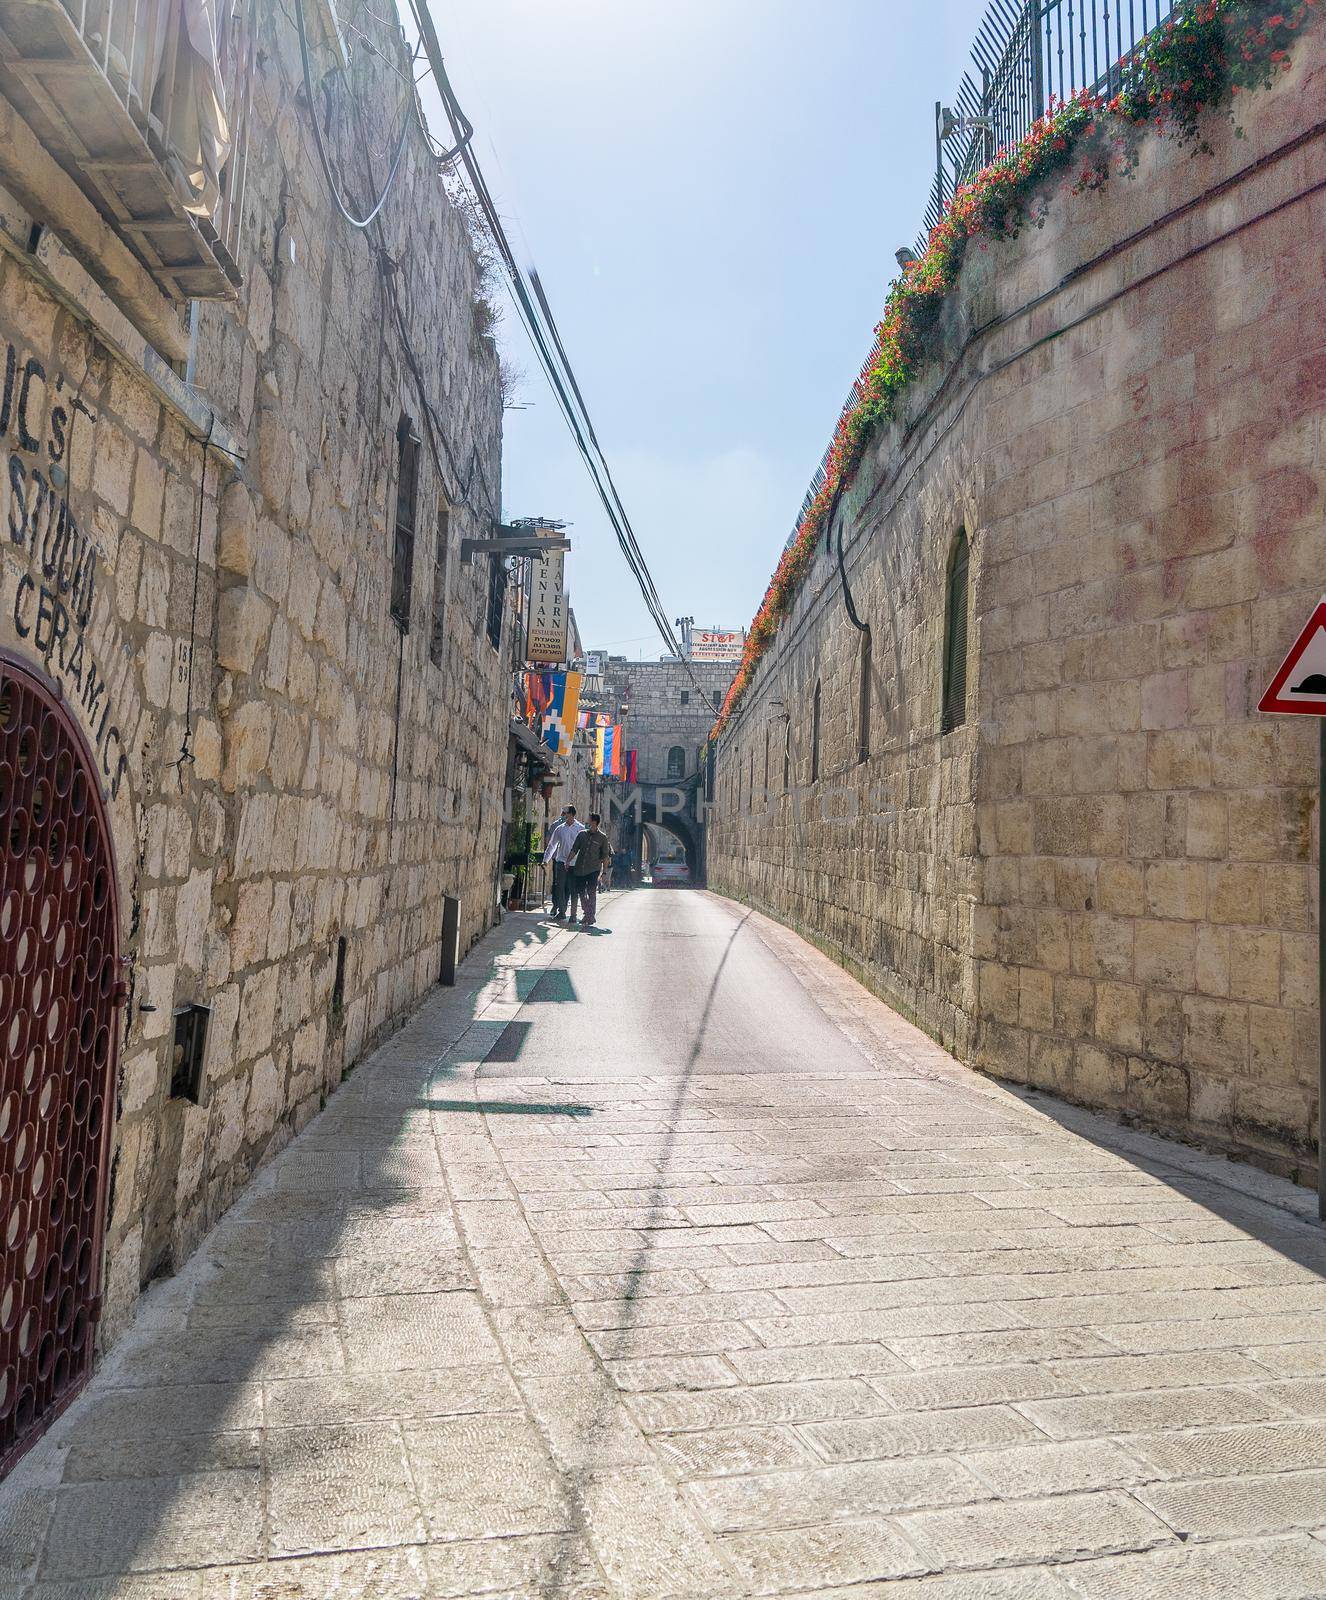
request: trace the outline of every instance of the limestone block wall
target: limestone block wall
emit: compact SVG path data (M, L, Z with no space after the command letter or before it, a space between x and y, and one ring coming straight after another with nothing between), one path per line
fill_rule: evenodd
M948 1046L969 1053L977 979L969 932L979 890L974 783L974 732L970 723L941 736L943 593L949 551L959 528L976 526L977 471L969 428L958 418L930 472L914 475L887 511L863 481L846 501L843 517L855 540L849 578L854 604L871 626L868 756L860 760L862 644L848 620L835 561L823 552L757 681L720 742L708 839L709 885L781 917L815 940ZM821 710L818 764L814 754L814 704L817 685Z
M437 980L444 895L460 896L464 948L490 925L502 800L510 674L486 636L487 565L461 566L460 538L484 533L499 510L501 386L480 273L465 220L445 194L421 128L412 128L396 189L374 228L354 231L334 211L316 158L289 13L261 7L239 302L197 306L193 382L242 444L242 462L207 447L132 365L110 354L87 310L56 301L22 260L0 255L0 396L5 471L0 477L0 641L60 684L99 759L113 813L129 996L123 1015L102 1340L123 1326L142 1281L179 1263L252 1172L316 1112L348 1067ZM399 36L384 28L378 54L356 51L352 116L342 89L327 135L353 204L377 191L364 154L388 149L400 126ZM398 425L404 414L422 445L408 632L390 617ZM170 1098L172 1008L191 1000L211 1007L204 1104ZM76 605L61 583L57 527L87 555L87 587Z
M626 747L638 751L638 775L641 782L662 783L667 781L669 750L680 745L686 754L684 776L691 776L696 770L698 749L703 745L716 717L715 696L719 706L736 671L736 663L691 663L690 668L678 661L629 662L613 657L608 664L608 676L616 696L614 706L625 700L630 708L625 720Z
M971 256L945 314L942 354L914 391L907 417L881 438L840 510L850 585L872 632L873 711L866 758L858 759L861 641L848 622L835 562L824 552L720 746L717 806L709 842L711 882L805 930L943 1041L981 1067L1293 1170L1316 1139L1315 728L1255 713L1256 699L1320 593L1326 562L1326 148L1317 119L1326 94L1322 29L1314 30L1276 87L1239 101L1240 138L1226 115L1207 118L1208 154L1146 138L1136 176L1078 196L1066 182L1044 196L1043 226ZM972 545L967 723L940 733L945 573L958 528ZM814 683L822 687L821 778L809 779Z

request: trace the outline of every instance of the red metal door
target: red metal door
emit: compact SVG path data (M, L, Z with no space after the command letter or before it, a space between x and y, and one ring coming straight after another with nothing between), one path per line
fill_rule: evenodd
M100 1278L114 1090L119 976L117 892L110 834L93 756L54 688L19 661L0 652L0 1475L38 1437L75 1395L90 1371L100 1300Z

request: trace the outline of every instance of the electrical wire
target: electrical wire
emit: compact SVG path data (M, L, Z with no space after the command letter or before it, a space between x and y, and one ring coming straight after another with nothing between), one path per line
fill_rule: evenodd
M374 222L372 233L373 258L384 295L390 302L401 352L413 379L431 455L449 506L467 505L484 516L495 519L498 513L497 496L482 473L482 461L477 444L472 443L467 469L462 472L445 429L437 415L418 356L410 340L409 325L397 285L398 265L388 253L380 222ZM359 105L355 103L354 114L365 165L371 181L367 135ZM485 495L483 505L475 506L470 494L476 475L480 476Z
M379 219L400 168L412 117L407 107L403 116L401 131L386 180L376 202L362 219L353 214L335 177L313 106L314 97L303 0L294 0L294 21L299 39L305 88L319 160L334 203L345 220L360 231L373 230L372 258L385 298L389 300L402 354L414 381L430 449L449 506L466 505L490 518L497 514L496 497L485 480L485 505L476 508L470 498L476 473L482 477L482 464L477 447L473 445L467 470L462 472L432 402L420 363L410 342L408 326L396 284L396 264L386 249ZM352 101L352 110L371 186L367 135L358 103ZM458 152L441 153L419 117L418 122L440 163ZM409 94L418 96L413 78L409 79ZM371 51L379 59L386 61L379 50Z
M458 103L448 78L427 0L410 0L410 8L455 141L451 149L443 152L425 126L425 136L441 168L460 158L467 187L505 272L525 330L601 502L628 567L636 581L648 611L671 655L682 662L696 688L703 688L677 640L612 474L537 272L531 270L528 282L510 245L495 202L472 148L474 127ZM364 216L356 216L340 190L317 118L303 0L294 0L302 72L319 163L335 206L346 222L360 231L369 228L379 216L393 188L403 159L412 113L406 108L388 174L376 201ZM408 333L394 279L396 264L389 259L379 230L375 241L378 270L391 305L404 354L420 396L431 449L438 466L445 453L457 493L448 495L452 503L467 501L478 460L473 453L468 472L462 474L436 417Z
M404 155L412 115L408 103L403 111L401 128L388 174L378 199L365 217L358 217L351 212L343 198L328 155L317 116L303 0L293 0L305 92L319 161L333 201L344 220L358 230L366 229L380 213L395 183Z
M495 202L472 147L473 126L460 107L448 77L427 0L410 0L410 6L456 145L468 187L508 279L524 329L587 470L627 564L641 592L646 607L670 654L682 662L696 687L704 689L677 640L612 474L538 275L532 268L527 279L512 249Z

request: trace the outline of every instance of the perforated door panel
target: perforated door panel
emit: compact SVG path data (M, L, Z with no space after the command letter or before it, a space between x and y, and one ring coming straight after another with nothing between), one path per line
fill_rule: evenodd
M119 995L118 913L111 841L91 753L55 691L29 668L0 652L0 1474L29 1446L72 1399L90 1371L99 1301Z

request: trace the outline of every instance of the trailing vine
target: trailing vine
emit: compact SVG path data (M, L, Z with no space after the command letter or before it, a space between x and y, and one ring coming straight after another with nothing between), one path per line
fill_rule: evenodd
M1099 189L1112 177L1134 171L1141 137L1149 128L1199 152L1211 150L1202 128L1203 114L1220 106L1236 111L1238 95L1270 86L1289 65L1293 42L1310 22L1326 12L1326 0L1203 0L1149 36L1120 70L1121 84L1112 97L1083 91L1067 102L1054 104L1021 141L1005 150L956 192L919 258L909 263L890 288L858 402L840 417L826 462L824 480L780 560L748 634L743 657L711 735L716 737L740 702L810 568L826 516L855 473L876 430L898 416L902 397L934 354L936 330L946 298L956 287L970 244L1015 239L1028 223L1044 224L1047 182L1074 172L1073 192Z

